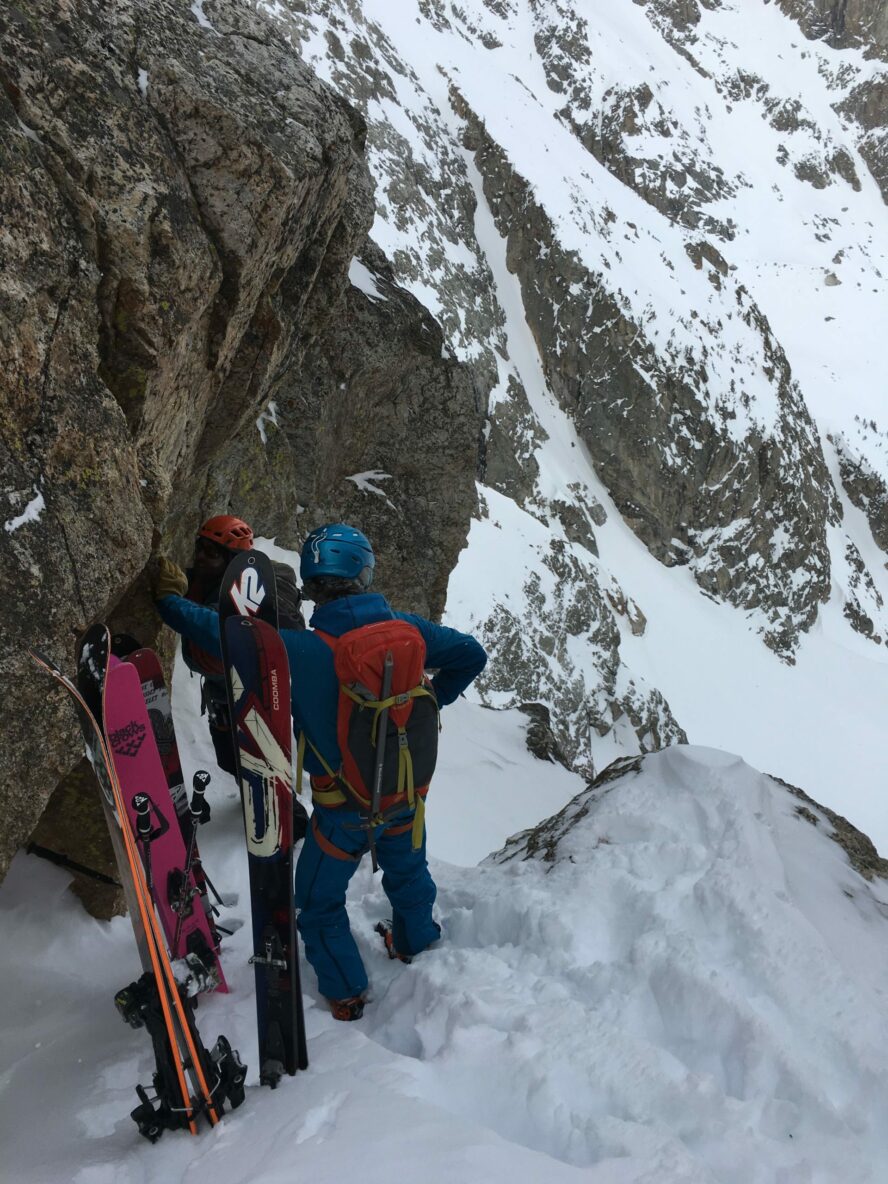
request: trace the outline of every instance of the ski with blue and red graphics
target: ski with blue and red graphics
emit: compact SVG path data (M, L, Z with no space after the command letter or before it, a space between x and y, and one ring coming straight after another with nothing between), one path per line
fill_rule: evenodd
M274 1088L284 1073L292 1074L308 1065L301 991L293 889L293 788L289 666L286 651L276 627L277 617L274 572L268 557L255 550L239 554L227 568L219 593L220 628L231 719L237 731L236 757L242 800L250 879L259 1052L260 1081Z
M103 719L108 749L121 788L127 816L139 847L149 889L155 902L173 960L197 956L207 973L198 989L228 991L217 953L217 936L209 924L193 874L187 867L187 854L143 693L139 670L128 662L111 659L103 685Z

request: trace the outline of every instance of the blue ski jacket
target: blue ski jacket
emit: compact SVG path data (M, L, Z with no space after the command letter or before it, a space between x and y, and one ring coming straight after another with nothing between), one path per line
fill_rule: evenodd
M380 593L364 593L337 599L314 610L308 631L280 630L290 663L293 728L298 739L301 732L320 751L331 768L338 769L342 762L336 734L339 687L334 668L334 655L329 645L310 630L315 628L337 637L361 626L384 620L401 619L414 625L421 632L427 648L426 668L435 671L432 682L440 707L451 704L482 671L488 658L484 649L471 635L434 623L418 615L394 611ZM204 650L221 657L218 612L173 594L157 602L157 610L166 624ZM324 776L324 768L310 748L305 749L306 772Z

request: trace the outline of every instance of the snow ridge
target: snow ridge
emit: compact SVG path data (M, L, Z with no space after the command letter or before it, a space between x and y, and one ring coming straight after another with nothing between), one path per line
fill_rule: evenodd
M351 921L370 972L372 999L360 1024L333 1022L305 971L310 1068L272 1093L258 1086L253 1065L245 1107L196 1139L168 1134L155 1148L138 1140L128 1116L133 1083L151 1064L143 1042L114 1018L107 968L124 975L135 956L125 919L99 926L64 891L65 873L20 855L0 894L0 954L9 1026L3 1044L0 1125L8 1172L38 1184L134 1184L149 1177L184 1183L196 1170L220 1184L270 1184L294 1173L329 1182L359 1168L369 1184L390 1182L392 1163L421 1162L426 1181L586 1181L597 1184L756 1184L803 1179L811 1184L877 1184L888 1149L882 1102L888 1083L882 1050L888 1035L884 988L888 967L885 895L852 869L823 812L726 752L681 746L631 761L473 869L434 859L434 850L459 851L467 812L448 798L466 790L463 761L478 769L479 745L486 750L483 785L500 797L499 811L472 815L473 839L494 841L511 827L515 780L535 778L539 791L571 777L521 752L519 716L461 704L444 732L446 758L430 800L429 831L444 940L408 966L388 960L372 929L388 908L368 865L360 867L348 894ZM205 1001L198 1017L203 1032L225 1031L250 1061L254 1038L248 924L225 942L224 963L233 994ZM203 856L218 882L248 898L239 806L233 783L219 775ZM196 694L180 667L173 690L187 770L207 754ZM34 1145L32 1099L37 1089L55 1118Z

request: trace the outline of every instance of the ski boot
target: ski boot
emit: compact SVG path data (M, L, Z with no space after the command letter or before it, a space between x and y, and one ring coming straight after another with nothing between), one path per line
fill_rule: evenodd
M379 922L375 927L374 931L382 937L389 959L393 960L397 959L406 964L412 963L412 957L398 952L394 946L391 922Z

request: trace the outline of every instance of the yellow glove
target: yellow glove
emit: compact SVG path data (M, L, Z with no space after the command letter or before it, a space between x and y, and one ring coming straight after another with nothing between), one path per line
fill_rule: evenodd
M159 556L152 580L152 591L155 601L171 595L185 596L189 583L184 572L173 562L164 556Z

